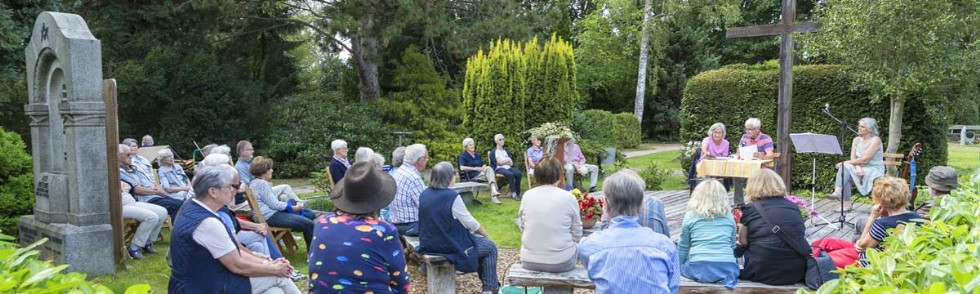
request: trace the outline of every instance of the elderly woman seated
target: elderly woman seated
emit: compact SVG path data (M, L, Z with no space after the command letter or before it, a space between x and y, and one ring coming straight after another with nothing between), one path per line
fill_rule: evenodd
M331 142L331 148L333 152L333 156L329 164L329 169L332 181L335 183L339 183L344 176L347 170L351 165L347 158L348 152L348 145L346 141L338 139Z
M185 200L191 198L193 195L190 185L189 179L180 165L174 163L174 155L170 149L161 149L158 154L157 159L160 168L157 171L161 186L169 195L172 199Z
M752 173L748 179L747 195L752 205L743 206L741 222L738 226L739 236L746 236L746 238L739 237L738 243L735 253L736 257L744 257L744 266L740 273L739 279L774 285L790 285L804 282L807 266L807 257L800 254L793 248L810 248L805 236L805 226L798 206L785 198L786 188L780 176L770 169L761 169ZM788 240L773 232L775 226L779 227Z
M168 290L173 293L301 293L291 280L287 278L293 269L287 260L281 258L274 260L264 256L254 255L249 251L240 249L240 245L233 232L226 227L216 212L232 200L239 184L234 178L238 174L232 166L206 167L196 172L192 185L196 192L194 198L183 205L174 227L171 239L170 254L172 266Z
M316 217L315 213L300 202L290 201L280 201L273 191L272 186L269 181L272 177L273 173L273 163L272 159L259 156L254 159L250 168L250 173L256 177L252 182L250 187L255 194L262 214L265 218L268 225L276 227L282 227L289 228L297 232L302 232L305 241L308 247L312 243L313 221Z
M449 188L453 184L456 171L449 162L440 162L433 167L430 186L422 192L419 198L419 237L420 245L418 249L419 253L444 256L455 265L456 271L467 272L478 272L482 285L483 293L496 293L499 287L497 272L497 247L489 238L486 231L475 218L471 216L459 195L455 190ZM476 248L476 254L472 254L472 248Z
M609 227L582 239L579 245L579 256L588 272L590 279L595 282L596 293L676 293L679 288L680 276L678 250L668 237L641 226L637 220L642 208L645 184L641 178L627 173L617 172L605 180L604 187L606 205L605 210L611 218Z
M521 200L521 184L524 174L516 167L514 162L515 158L504 146L505 142L505 137L501 134L495 134L494 139L496 144L495 148L491 150L489 156L490 164L496 174L504 175L508 181L513 199L517 200Z
M332 192L330 197L336 208L335 212L322 215L316 221L314 245L310 247L308 262L310 277L310 293L410 293L410 280L405 257L397 232L394 226L378 218L377 211L393 201L396 189L394 180L371 163L363 162L354 164Z
M862 266L868 266L867 250L872 249L880 251L884 250L884 240L892 233L888 231L901 226L921 223L926 218L917 213L907 210L908 203L910 196L909 185L904 179L887 176L875 180L872 192L872 199L874 204L866 221L858 224L860 236L854 247L859 253L860 262Z
M575 267L577 259L577 251L576 244L580 241L583 231L578 201L570 192L558 187L563 175L561 163L556 158L546 157L539 161L534 177L539 185L527 191L519 209L519 225L522 229L520 259L523 267L530 270L556 273L570 270Z
M496 182L496 175L493 168L486 164L479 153L475 151L475 144L473 138L466 138L461 142L465 150L457 157L457 163L462 173L462 181L488 181L491 191L491 199L492 203L501 204L497 197L500 193L498 192Z

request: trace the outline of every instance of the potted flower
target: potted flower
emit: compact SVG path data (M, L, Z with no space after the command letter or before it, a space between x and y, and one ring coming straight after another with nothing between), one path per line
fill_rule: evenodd
M801 215L804 219L806 219L812 216L817 216L818 212L815 210L810 208L807 203L806 199L798 197L791 195L787 195L783 197L799 207Z
M578 189L573 189L571 192L576 198L579 205L580 215L584 229L592 228L602 216L604 203L601 199L591 197L588 193L584 193Z

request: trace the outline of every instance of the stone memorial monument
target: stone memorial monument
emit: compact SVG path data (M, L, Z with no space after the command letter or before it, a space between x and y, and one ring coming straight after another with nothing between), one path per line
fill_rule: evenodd
M42 12L34 24L31 40L25 49L26 55L29 102L24 108L31 121L33 168L35 179L35 214L22 216L19 222L21 244L30 244L42 238L50 239L41 248L42 256L70 266L67 270L94 275L114 273L113 234L110 222L106 150L105 105L102 98L102 73L100 41L94 37L81 17L73 14Z

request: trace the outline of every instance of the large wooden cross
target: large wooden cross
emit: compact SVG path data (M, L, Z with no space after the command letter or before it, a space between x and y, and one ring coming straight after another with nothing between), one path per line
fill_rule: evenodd
M796 22L796 0L781 0L781 22L777 24L729 28L726 34L726 38L735 38L780 35L780 44L779 65L780 69L778 97L777 120L777 150L781 155L778 159L779 173L789 190L791 169L790 137L789 136L791 120L793 45L793 33L804 33L817 31L821 25L813 22Z

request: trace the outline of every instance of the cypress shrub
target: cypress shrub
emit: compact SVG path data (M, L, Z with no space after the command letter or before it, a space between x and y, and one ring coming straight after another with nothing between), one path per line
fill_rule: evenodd
M632 148L638 146L640 143L642 134L640 125L635 116L631 113L619 113L614 115L616 120L617 148Z
M701 141L710 125L716 122L724 123L728 130L726 139L731 142L733 150L741 137L744 121L751 116L762 120L762 131L777 140L775 130L778 89L778 69L770 66L756 66L736 65L698 74L687 83L681 105L681 137L683 141ZM852 87L852 82L845 73L845 67L840 65L808 65L794 67L794 86L792 106L792 124L791 133L812 133L838 135L840 131L839 124L820 112L825 104L830 104L833 114L840 119L847 120L855 130L857 121L865 116L877 119L882 142L887 142L888 115L889 109L888 100L873 102L866 91ZM945 164L948 157L945 126L941 118L927 112L924 103L914 98L906 103L902 139L898 152L906 154L915 142L923 143L923 152L918 161L918 183L922 184L929 168ZM856 134L846 131L843 142L844 157L817 154L818 189L826 191L832 189L835 163L849 156L852 141ZM792 147L793 156L792 185L796 187L804 187L810 180L812 154L797 154Z

